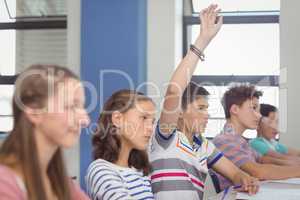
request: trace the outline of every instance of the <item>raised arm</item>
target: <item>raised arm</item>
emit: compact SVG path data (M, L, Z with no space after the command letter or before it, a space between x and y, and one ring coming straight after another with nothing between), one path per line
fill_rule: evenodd
M160 118L160 129L162 133L166 134L170 134L176 127L179 116L181 100L182 95L185 89L190 81L192 76L194 72L199 59L195 52L189 50L173 74L168 86L165 96L162 112ZM200 32L194 44L195 47L203 53L203 52L212 39L213 39L220 29L222 24L222 17L217 16L221 9L217 9L217 5L210 5L209 7L201 11L200 15L201 25Z

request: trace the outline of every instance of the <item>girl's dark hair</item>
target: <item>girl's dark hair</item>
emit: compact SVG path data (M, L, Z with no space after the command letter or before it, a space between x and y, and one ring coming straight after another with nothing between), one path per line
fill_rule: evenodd
M24 112L24 108L28 107L34 109L41 109L45 108L47 99L54 93L50 91L51 85L55 89L58 84L69 78L79 80L78 76L69 70L63 67L52 65L33 65L20 74L17 79L15 85L15 91L13 97L13 112L14 124L13 129L0 148L0 163L14 169L14 168L19 167L24 178L28 199L35 200L39 200L46 199L44 183L42 179L42 176L35 136L34 135L34 126L27 116ZM71 199L69 187L70 183L66 172L62 154L62 150L58 148L49 163L47 172L51 183L52 188L59 200L67 200Z
M260 112L262 116L267 117L268 117L271 112L277 112L277 108L275 106L268 104L260 104Z
M117 132L117 128L113 125L112 120L112 114L114 111L118 111L122 113L126 113L127 111L135 106L137 102L142 101L149 101L153 102L152 99L144 95L143 93L125 89L116 92L107 100L99 117L98 121L98 125L96 130L92 139L93 153L94 159L103 159L113 163L117 161L120 153L121 145L121 139ZM142 170L145 175L148 175L150 170L150 166L148 158L146 151L134 149L130 153L128 163L131 168L132 166L138 170Z

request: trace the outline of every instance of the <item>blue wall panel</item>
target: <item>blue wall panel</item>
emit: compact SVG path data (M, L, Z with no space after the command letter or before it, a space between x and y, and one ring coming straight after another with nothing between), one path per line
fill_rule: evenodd
M128 77L131 79L134 89L141 83L146 81L146 39L147 32L146 28L147 24L147 0L81 0L81 76L82 80L91 83L97 92L97 106L91 110L90 115L93 124L97 119L100 109L104 102L114 91L124 88L129 88L130 84L127 79ZM91 131L84 130L81 135L80 148L80 163L81 185L85 189L84 178L88 166L91 161ZM91 90L86 89L86 100L88 105L95 100L95 96L91 95ZM101 75L106 70L117 70L125 73L130 76L126 77L117 73L105 73L102 80Z

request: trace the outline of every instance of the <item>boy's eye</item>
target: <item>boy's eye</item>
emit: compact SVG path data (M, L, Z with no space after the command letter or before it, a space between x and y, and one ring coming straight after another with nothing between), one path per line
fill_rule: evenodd
M145 120L148 118L145 116L141 116L142 119Z

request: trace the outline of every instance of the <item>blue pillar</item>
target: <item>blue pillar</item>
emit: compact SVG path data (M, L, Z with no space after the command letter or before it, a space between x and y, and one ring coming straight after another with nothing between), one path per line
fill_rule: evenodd
M146 45L147 41L146 37L147 33L147 0L81 0L81 79L90 83L96 88L97 94L97 105L90 113L91 121L96 122L101 108L105 100L114 92L119 89L133 87L136 89L140 83L146 82ZM81 133L80 148L80 163L81 187L85 188L85 184L84 179L88 165L92 161L91 142L91 133L85 131ZM92 96L90 90L86 90L86 101L88 106L96 98ZM113 73L106 70L118 70L118 72ZM124 74L129 75L126 79ZM128 77L132 82L128 81ZM124 73L121 76L120 72Z

